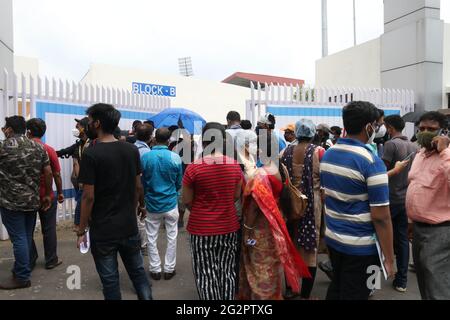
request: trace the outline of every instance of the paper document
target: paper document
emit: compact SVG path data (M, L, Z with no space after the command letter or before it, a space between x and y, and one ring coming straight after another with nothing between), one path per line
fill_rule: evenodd
M381 263L381 267L383 272L384 277L387 282L388 279L388 275L385 266L385 257L382 251L380 244L376 235L374 235L379 258Z
M85 236L86 236L86 243L82 242L80 245L80 252L83 254L89 253L88 252L90 248L90 239L89 232L88 230Z

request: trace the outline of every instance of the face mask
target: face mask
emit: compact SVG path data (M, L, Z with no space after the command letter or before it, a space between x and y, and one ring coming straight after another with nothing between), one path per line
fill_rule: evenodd
M383 138L386 134L387 130L385 126L386 125L382 125L379 130L376 134L375 138Z
M72 133L74 137L79 138L80 136L80 131L78 129L74 128L73 130L72 128Z
M373 131L372 135L369 135L367 128L367 125L366 128L366 133L369 139L367 143L368 144L373 144L374 142L375 136L376 138L376 133L372 125L370 124L368 125L371 127Z
M422 132L418 132L416 135L418 144L422 146L424 148L428 150L432 150L433 149L432 142L433 139L438 136L439 132L440 131L428 132L430 131L426 131Z

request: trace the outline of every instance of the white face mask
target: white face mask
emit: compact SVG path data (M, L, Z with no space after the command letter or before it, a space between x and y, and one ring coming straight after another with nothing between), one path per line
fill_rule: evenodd
M367 125L366 128L366 133L369 139L367 143L368 144L373 144L374 142L374 140L376 136L376 132L371 124L368 125L373 129L373 134L370 136L369 136L367 128Z
M72 128L72 133L74 137L79 138L80 134L79 130L75 128L73 130Z
M376 134L376 137L374 138L382 138L386 135L387 131L386 126L384 125L382 125L379 130Z

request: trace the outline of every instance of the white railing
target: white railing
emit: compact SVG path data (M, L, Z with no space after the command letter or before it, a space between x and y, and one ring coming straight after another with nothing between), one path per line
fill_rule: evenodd
M386 89L375 88L371 89L355 88L314 88L289 85L271 84L263 84L259 83L255 86L252 82L251 85L251 96L246 105L246 115L248 120L255 124L260 116L265 114L267 106L275 105L288 107L291 106L343 106L352 101L356 101L360 100L372 102L377 107L384 110L389 109L399 109L402 115L414 111L414 92L410 90Z
M170 98L146 94L136 94L126 90L89 84L77 83L73 81L64 81L60 79L35 77L22 74L19 76L15 74L10 75L5 69L2 76L4 80L4 90L0 94L0 123L3 124L4 118L8 116L20 114L29 117L35 117L33 106L37 100L56 101L89 105L100 102L112 104L119 108L137 111L153 112L157 113L170 106ZM23 101L27 102L31 108L28 113L26 105Z
M36 117L36 104L43 101L60 104L75 105L86 107L99 102L111 104L122 110L144 113L157 113L170 107L170 98L145 94L136 94L125 90L95 85L86 84L47 78L10 74L5 70L2 75L5 89L0 90L0 126L3 128L5 117L16 115L22 115L27 119ZM47 134L58 135L54 148L67 147L74 142L67 135L66 129L70 130L74 125L73 117L66 122L47 118ZM75 199L66 199L63 205L58 205L58 220L68 220L73 218L75 207ZM70 176L72 169L72 159L60 159L64 189L71 188ZM0 221L0 240L7 240L7 233ZM55 136L48 140L55 141ZM67 124L71 127L66 128Z

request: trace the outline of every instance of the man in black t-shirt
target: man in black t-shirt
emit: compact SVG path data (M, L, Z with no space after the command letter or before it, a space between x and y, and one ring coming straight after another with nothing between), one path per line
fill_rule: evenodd
M96 141L95 145L85 150L82 157L79 180L83 185L80 226L78 234L78 247L82 242L86 243L86 233L89 226L92 253L103 287L104 296L106 300L117 300L121 299L117 258L119 252L123 262L133 284L139 299L144 300L152 299L150 284L145 272L136 217L137 200L139 200L139 207L138 211L141 219L145 218L146 213L141 180L141 168L138 150L134 145L116 140L112 134L120 121L121 113L112 106L105 104L96 104L87 110L89 121L87 134L90 139Z

